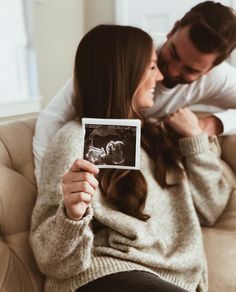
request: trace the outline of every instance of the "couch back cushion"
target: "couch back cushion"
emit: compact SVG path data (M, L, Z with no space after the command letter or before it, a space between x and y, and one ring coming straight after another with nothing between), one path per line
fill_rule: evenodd
M230 166L233 170L236 175L236 135L231 135L229 136L223 136L221 140L222 154L222 159L226 161Z
M203 235L207 259L208 261L209 283L209 292L222 291L235 292L236 282L236 229L236 181L235 177L236 169L236 157L235 153L236 145L236 135L231 136L226 136L221 139L222 157L231 167L234 172L234 174L226 164L224 164L224 175L229 182L234 186L230 198L226 207L222 214L214 226L210 228L203 228Z

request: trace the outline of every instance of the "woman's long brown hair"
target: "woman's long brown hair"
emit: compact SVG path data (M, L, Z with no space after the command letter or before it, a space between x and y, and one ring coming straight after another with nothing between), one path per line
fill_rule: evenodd
M92 118L111 118L115 119L138 118L142 119L142 146L154 162L153 172L156 179L163 188L168 186L165 178L168 170L172 168L181 171L178 165L179 156L177 151L173 152L173 144L168 136L160 126L153 123L144 121L134 109L132 105L133 97L136 90L150 61L153 46L153 42L150 36L141 29L128 26L110 25L99 25L90 31L84 36L79 45L76 53L74 71L74 90L73 105L76 112L76 117L80 122L83 117ZM141 171L135 170L126 170L100 169L99 177L100 187L103 194L106 198L114 207L123 212L142 220L146 220L150 217L143 212L147 194L147 183Z

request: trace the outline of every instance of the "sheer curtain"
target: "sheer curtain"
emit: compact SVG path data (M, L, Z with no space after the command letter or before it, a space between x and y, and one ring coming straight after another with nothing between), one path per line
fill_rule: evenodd
M29 90L29 86L27 54L27 45L28 43L24 19L23 0L0 0L0 35L1 39L0 54L0 103L20 101L23 100L28 99L30 95Z
M0 51L0 122L8 117L39 112L41 108L38 87L36 69L36 61L34 50L32 46L32 13L31 0L0 0L0 36L1 40Z

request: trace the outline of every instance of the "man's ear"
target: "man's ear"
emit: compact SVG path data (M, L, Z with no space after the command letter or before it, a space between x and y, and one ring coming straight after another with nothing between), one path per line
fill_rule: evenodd
M179 27L179 25L180 21L176 21L172 29L171 30L167 35L167 39L168 39L176 32Z

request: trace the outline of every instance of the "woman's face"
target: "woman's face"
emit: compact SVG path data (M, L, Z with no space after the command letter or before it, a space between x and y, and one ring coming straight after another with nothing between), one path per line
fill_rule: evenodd
M141 111L146 109L152 107L154 102L154 95L156 84L156 83L161 81L162 79L163 81L163 76L159 70L157 66L157 57L155 48L153 48L151 58L149 63L146 69L139 85L134 95L133 102L134 107L137 111Z

